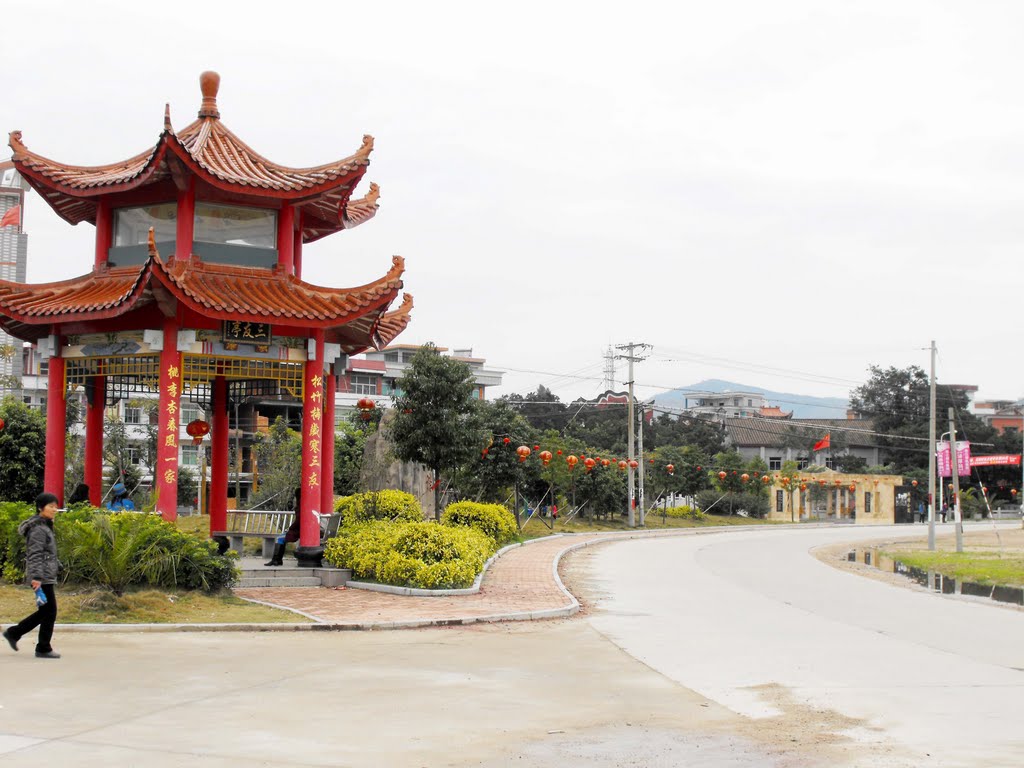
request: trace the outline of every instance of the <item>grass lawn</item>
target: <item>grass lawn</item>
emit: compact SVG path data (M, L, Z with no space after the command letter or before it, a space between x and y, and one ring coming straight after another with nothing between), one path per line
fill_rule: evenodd
M247 602L226 592L212 595L193 591L154 589L150 588L126 592L121 598L109 591L83 587L58 586L58 623L74 624L81 623L116 624L149 623L280 623L309 621L303 617L293 613ZM0 584L0 623L5 625L19 621L34 611L34 597L29 587Z
M927 550L925 542L891 542L882 548L887 556L923 570L931 570L950 577L983 584L1014 586L1024 586L1024 531L1020 528L1004 528L997 532L983 530L966 532L964 538L964 553L955 553L955 539L949 535L937 538L935 551Z
M589 533L615 531L625 532L632 530L662 530L688 528L704 528L758 525L772 525L777 523L761 519L711 514L701 520L666 517L663 524L661 514L647 513L646 524L643 528L629 529L623 517L611 519L584 519L577 516L566 522L562 519L554 521L553 529L548 527L552 520L533 517L523 528L521 537L524 541L561 533Z

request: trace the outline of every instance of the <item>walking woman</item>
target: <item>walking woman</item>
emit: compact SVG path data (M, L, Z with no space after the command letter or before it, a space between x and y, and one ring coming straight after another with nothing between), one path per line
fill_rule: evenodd
M26 539L26 553L27 557L26 576L35 591L43 596L37 599L37 612L1 633L13 650L18 651L17 643L25 635L38 626L39 632L35 652L37 658L59 659L61 655L53 651L51 642L57 611L55 588L58 572L58 563L56 541L53 529L53 520L58 509L58 499L54 494L44 493L35 498L36 515L23 522L19 527L19 531Z

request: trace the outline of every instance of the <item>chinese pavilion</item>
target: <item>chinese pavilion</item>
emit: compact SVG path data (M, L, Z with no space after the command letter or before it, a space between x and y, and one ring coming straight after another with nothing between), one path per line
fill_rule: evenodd
M94 264L90 273L58 283L28 284L0 281L0 326L14 337L37 343L48 366L45 489L63 499L65 464L65 403L68 390L83 386L86 396L84 477L93 505L101 501L104 404L141 390L159 391L159 422L154 487L157 509L166 520L176 517L181 402L192 401L205 407L212 423L195 425L189 434L211 433L210 530L225 530L228 501L228 403L254 395L298 398L303 404L300 554L317 558L320 532L314 512L332 510L335 367L343 371L345 356L388 345L407 325L413 300L408 293L397 310L388 311L402 288L403 258L395 256L389 272L374 282L354 288L318 287L302 280L302 245L363 223L376 215L379 188L372 183L365 198L351 199L367 168L374 141L369 135L351 156L314 168L288 168L258 155L222 123L217 104L220 76L208 71L199 77L203 97L197 120L175 132L167 107L157 145L129 159L95 168L65 165L29 151L17 130L8 139L16 169L60 217L72 224L88 222L96 227Z

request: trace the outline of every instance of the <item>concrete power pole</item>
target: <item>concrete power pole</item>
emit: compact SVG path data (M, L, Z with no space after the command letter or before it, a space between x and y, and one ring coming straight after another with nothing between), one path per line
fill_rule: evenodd
M929 476L928 497L929 501L928 524L928 550L935 551L935 536L936 492L937 488L936 471L936 388L935 370L936 350L935 341L932 339L930 349L931 364L930 373L929 447Z
M633 363L645 359L634 354L635 351L650 348L647 344L632 342L615 347L620 350L626 350L628 354L618 355L618 358L628 360L628 404L627 427L627 461L631 462L635 460L635 448L634 441L635 429L634 406L634 386ZM627 469L628 479L627 520L629 528L635 527L635 511L634 507L635 491L635 477L634 470L631 465Z
M954 507L954 515L956 535L956 552L961 553L963 549L963 536L962 513L960 498L959 477L959 471L957 457L957 446L954 417L956 412L951 406L948 410L950 441L950 454L952 470L951 471L955 506Z
M643 439L643 432L645 408L643 403L641 403L637 421L638 437L638 451L639 455L638 464L638 493L639 525L645 528L645 498L644 489L645 469Z

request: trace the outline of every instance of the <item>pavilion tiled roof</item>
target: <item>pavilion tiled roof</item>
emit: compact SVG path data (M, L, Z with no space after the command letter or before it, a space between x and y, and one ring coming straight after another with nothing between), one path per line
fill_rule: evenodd
M118 317L169 294L202 315L213 319L264 322L325 329L330 341L341 342L347 354L384 345L383 338L392 339L407 325L411 297L394 313L386 312L403 285L404 259L395 255L391 270L379 280L355 288L339 289L316 286L281 271L239 267L203 262L197 259L162 261L151 242L151 257L141 266L109 268L101 265L88 275L56 283L30 284L0 281L0 327L17 338L34 341L49 334L54 324Z
M315 167L293 168L274 163L251 148L222 123L216 104L219 76L209 71L200 77L204 98L198 119L176 133L170 122L169 109L165 113L164 128L155 146L121 162L89 167L67 165L36 154L23 143L21 131L11 131L9 141L15 166L60 216L74 225L84 220L95 224L97 198L174 177L179 182L185 168L218 189L237 194L290 202L304 212L303 237L306 242L363 223L376 213L379 188L372 184L368 196L349 204L350 195L367 169L374 138L365 135L360 149L346 158Z

